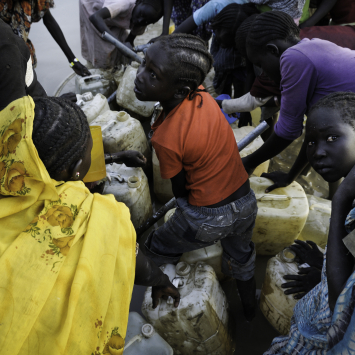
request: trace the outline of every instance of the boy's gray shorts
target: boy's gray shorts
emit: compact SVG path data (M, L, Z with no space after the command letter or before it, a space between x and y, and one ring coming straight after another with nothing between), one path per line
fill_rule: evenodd
M220 239L223 248L222 265L222 272L226 275L242 281L246 281L253 277L255 266L255 247L251 239L257 213L257 203L254 193L251 189L247 195L225 206L214 208L198 207L189 204L186 198L178 198L176 211L172 217L160 228L150 233L145 244L147 256L153 260L159 266L166 263L177 264L183 253L212 245Z

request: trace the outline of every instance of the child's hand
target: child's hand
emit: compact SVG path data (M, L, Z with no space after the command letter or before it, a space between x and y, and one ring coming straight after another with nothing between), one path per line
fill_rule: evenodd
M142 153L141 153L137 151L129 150L124 152L124 157L123 155L122 159L124 163L127 167L143 167L146 165L147 161L147 160Z
M160 297L166 300L167 300L170 295L174 300L174 307L178 307L180 300L180 294L176 287L169 281L169 285L159 286L153 286L152 289L152 295L153 309L154 309L158 306Z
M323 266L323 258L324 256L315 243L311 241L303 242L305 241L295 240L295 244L291 245L289 248L295 252L297 257L300 264L306 263L313 267L315 267L321 270Z
M285 187L291 184L292 182L290 178L288 173L286 173L279 171L274 171L276 172L268 173L264 173L260 176L266 178L267 178L273 181L275 183L269 187L265 190L266 194L277 188L284 187Z
M308 268L303 268L299 269L298 275L285 275L283 278L286 280L292 282L287 282L281 285L282 288L288 288L284 292L285 295L293 294L298 293L294 297L294 299L300 299L316 286L318 284L321 282L321 272L318 268L310 267Z

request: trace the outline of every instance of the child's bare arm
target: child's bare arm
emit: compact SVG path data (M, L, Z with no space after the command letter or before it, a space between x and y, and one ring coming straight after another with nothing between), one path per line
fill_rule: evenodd
M175 198L188 196L188 191L186 188L186 181L185 172L183 168L177 175L172 178L171 179L172 184L172 188Z

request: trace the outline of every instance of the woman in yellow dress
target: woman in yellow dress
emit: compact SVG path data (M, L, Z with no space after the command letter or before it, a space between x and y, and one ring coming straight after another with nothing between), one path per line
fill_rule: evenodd
M153 305L157 305L159 297L173 296L177 307L179 300L179 293L160 270L140 252L136 258L136 237L127 206L117 202L112 195L91 194L82 181L90 166L92 141L88 124L84 114L76 105L59 98L32 98L28 96L19 97L0 112L0 331L0 344L1 354L52 354L123 354L133 283L152 286Z

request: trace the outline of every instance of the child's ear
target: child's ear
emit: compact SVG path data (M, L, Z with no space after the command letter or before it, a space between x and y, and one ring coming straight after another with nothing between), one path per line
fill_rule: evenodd
M279 47L274 44L270 43L266 45L266 47L267 51L271 53L273 55L277 57L280 57L280 52Z
M184 86L184 87L177 89L174 95L174 98L179 99L183 99L187 96L188 96L191 91L191 88L187 86Z
M74 181L81 180L85 177L84 176L80 176L80 172L79 172L83 161L82 162L82 158L72 165L74 167L71 170L71 175L70 179Z

